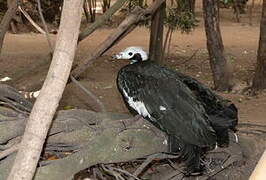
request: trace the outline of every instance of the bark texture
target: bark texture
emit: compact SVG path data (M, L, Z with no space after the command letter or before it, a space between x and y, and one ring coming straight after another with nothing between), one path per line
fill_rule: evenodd
M195 13L196 0L189 0L190 8L190 10L194 15Z
M164 2L156 11L152 16L152 20L150 36L149 53L149 58L159 64L163 64L163 51L162 53L163 47L163 25L164 27L163 21L165 14L166 3Z
M210 64L212 71L214 83L214 88L217 90L221 91L230 90L231 87L230 80L232 77L232 71L231 73L228 67L227 62L227 61L224 55L224 48L220 30L219 23L219 14L218 1L214 0L203 0L204 19L205 23L205 29L207 40L207 48L209 53L210 63Z
M58 103L61 98L63 91L68 79L74 57L78 36L82 10L83 0L65 0L64 2L62 15L54 55L47 77L41 90L40 94L35 103L26 126L24 135L22 139L20 148L16 156L14 164L7 180L29 180L33 177L42 149L43 144L52 121L55 112L58 106Z
M253 88L254 90L258 90L265 89L266 87L266 0L263 0L263 5L261 21L260 26L260 32L259 47L257 53L257 64L255 74L253 81Z
M78 172L93 165L100 163L108 163L123 162L138 159L154 153L167 151L167 144L163 142L167 139L164 133L142 118L136 121L129 114L111 113L97 113L92 111L73 109L74 110L59 111L49 131L44 152L52 152L61 153L62 159L41 161L33 180L49 180L68 179ZM23 134L28 117L10 109L0 107L0 128L1 132L0 141L0 179L6 179L14 160L15 154L8 153L19 144L9 143L17 139ZM76 152L65 157L64 152L70 151Z
M0 55L1 53L2 48L5 35L9 27L9 25L12 19L15 15L18 7L18 0L13 0L10 4L10 5L1 22L0 27Z
M87 37L99 27L105 23L108 19L124 5L127 0L117 0L112 7L107 10L103 15L98 18L97 19L94 23L87 27L84 31L79 34L79 41L81 41Z

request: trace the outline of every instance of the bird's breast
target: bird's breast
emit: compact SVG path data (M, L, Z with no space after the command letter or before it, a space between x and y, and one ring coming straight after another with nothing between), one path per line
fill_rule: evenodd
M133 108L134 110L138 112L138 114L142 115L143 117L147 117L151 118L151 116L148 111L145 105L142 101L139 101L135 99L134 98L129 96L125 89L123 89L123 94L126 99L127 102L129 106Z

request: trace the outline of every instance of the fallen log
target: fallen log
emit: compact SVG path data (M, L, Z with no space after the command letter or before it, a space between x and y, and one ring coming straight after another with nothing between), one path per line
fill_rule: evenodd
M160 131L147 121L141 118L138 120L127 114L113 113L98 113L86 110L73 109L69 110L59 111L56 115L45 144L44 153L58 154L60 158L55 160L40 160L35 177L36 180L42 180L47 179L51 180L58 179L68 179L78 172L95 165L103 163L102 167L109 171L113 169L120 170L113 164L125 163L133 161L144 161L131 175L139 178L146 173L144 168L156 161L162 156L153 155L148 156L152 154L162 152L167 152L167 143L165 134ZM262 136L266 135L262 132L258 138L253 134L249 137L240 132L239 139L239 143L234 142L235 137L231 136L232 142L229 147L209 152L206 156L205 162L206 172L201 176L197 176L193 179L208 179L214 177L222 177L230 172L230 177L234 177L238 170L238 164L245 158L254 159L259 150L257 145L264 145ZM21 137L24 132L25 125L28 119L28 114L20 112L8 106L0 107L0 179L6 179L13 163L16 152L21 143ZM265 128L258 125L250 126L245 123L240 126L240 131L245 130L247 131L256 129ZM183 178L183 174L175 170L168 174L178 179ZM127 171L121 171L122 174ZM12 92L16 92L13 88ZM27 106L27 103L22 104Z
M46 144L45 151L53 151L57 152L72 151L76 152L64 158L47 162L46 162L44 166L38 167L35 177L36 180L49 179L49 180L66 179L83 169L99 163L109 163L130 161L142 157L158 152L167 151L167 144L164 143L166 139L165 135L145 120L141 119L135 122L128 114L108 113L96 113L92 111L80 110L69 110L65 111L59 111L51 129ZM0 179L5 179L13 162L13 155L11 155L7 158L0 161Z

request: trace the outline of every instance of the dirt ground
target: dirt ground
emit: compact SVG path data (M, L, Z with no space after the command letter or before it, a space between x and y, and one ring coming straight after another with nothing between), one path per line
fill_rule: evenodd
M29 91L39 90L45 78L48 68L47 60L49 51L45 37L44 35L30 33L17 35L8 33L5 38L4 45L0 59L0 78L7 76L13 79L8 83L20 90ZM249 20L248 15L241 15L241 23L236 23L232 11L223 9L221 12L221 29L227 56L228 56L234 70L234 82L237 87L245 86L253 77L256 60L256 54L258 45L259 33L259 21L260 13L255 11L253 15L253 26L248 25ZM89 88L103 101L106 106L108 111L123 112L128 112L117 90L115 84L117 71L128 62L116 61L111 58L111 55L129 46L141 46L148 50L149 34L149 30L143 27L139 27L131 33L107 52L92 65L86 72L82 74L81 82L85 87ZM212 78L208 61L208 53L206 49L206 42L203 21L201 16L202 12L197 11L200 20L199 25L191 34L183 34L179 32L174 32L169 56L166 60L165 65L174 69L181 71L198 79L211 87L212 85ZM219 93L223 96L233 101L239 109L239 121L266 125L266 93L261 93L254 97L241 94L236 91L236 93ZM115 29L103 28L98 30L79 44L74 65L85 58ZM81 108L97 110L84 93L71 83L66 88L64 95L60 104L60 108L67 106L72 106L76 108ZM23 74L27 69L32 73ZM55 41L55 35L51 35L54 43ZM196 53L194 57L190 58L194 52ZM262 150L258 150L259 155Z

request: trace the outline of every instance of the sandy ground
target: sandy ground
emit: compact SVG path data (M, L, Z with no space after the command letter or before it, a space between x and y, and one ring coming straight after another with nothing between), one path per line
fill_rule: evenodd
M48 69L48 64L44 62L48 57L49 49L44 35L30 33L16 35L8 33L5 38L4 45L0 59L0 78L8 76L15 80L7 82L20 90L31 91L40 89ZM92 65L82 76L81 84L92 90L103 101L106 106L108 111L127 112L125 107L115 85L116 75L118 71L126 62L112 60L111 55L129 46L141 46L148 50L149 34L149 30L143 27L139 27L131 33L107 52ZM232 16L232 12L228 10L223 10L221 16L221 26L222 34L227 56L229 56L234 69L235 84L243 85L252 79L256 62L256 54L258 45L259 33L259 13L255 12L253 20L253 26L248 26L248 16L242 14L241 23L236 23ZM208 61L208 54L206 48L206 41L202 18L199 18L200 22L198 27L191 34L183 34L179 32L174 32L170 51L170 55L165 62L166 66L173 68L188 74L196 78L210 86L212 85L212 79ZM239 112L240 122L249 122L261 124L266 124L266 94L262 93L254 97L251 97L237 93L219 93L223 96L231 100L237 105ZM74 64L87 57L115 29L101 28L79 44ZM93 103L78 89L72 83L67 86L62 100L59 107L72 106L78 108L92 109L97 110ZM185 61L196 51L196 55L188 62ZM31 72L21 76L21 73L28 69ZM56 36L51 35L54 44ZM37 66L35 64L43 64Z
M85 84L96 84L95 91L104 101L110 111L126 111L115 89L115 82L116 74L119 69L125 62L111 60L111 55L129 46L141 46L148 50L149 30L143 27L136 29L124 39L112 48L102 57L97 60L93 67L88 69L83 75ZM230 56L234 68L235 82L238 84L245 84L245 82L252 79L256 62L256 53L258 45L259 31L259 27L257 23L251 26L244 22L236 24L232 18L230 21L222 21L221 26L223 39L227 55ZM201 18L200 24L191 34L183 34L179 32L174 32L172 41L170 58L167 59L166 65L173 68L189 74L206 83L211 86L211 75L208 63L208 54L206 48L206 40ZM2 52L0 64L0 77L9 76L14 79L19 72L31 68L35 65L47 59L49 50L44 36L39 34L21 34L17 35L11 34L7 34ZM264 110L266 103L266 98L263 94L256 97L249 97L238 94L222 94L231 98L238 106L240 113L240 120L245 122L250 121L254 122L265 123L266 112ZM77 52L75 64L84 59L111 33L116 29L99 29L79 45ZM21 81L14 84L17 88L28 91L37 89L41 87L41 83L44 79L49 65L45 65L35 69L35 72L29 77L24 77ZM73 99L63 99L63 105L69 105L77 107L88 108L86 102L78 103L74 96ZM191 62L184 62L196 51L196 56L189 61ZM54 42L55 40L55 35L51 35Z

